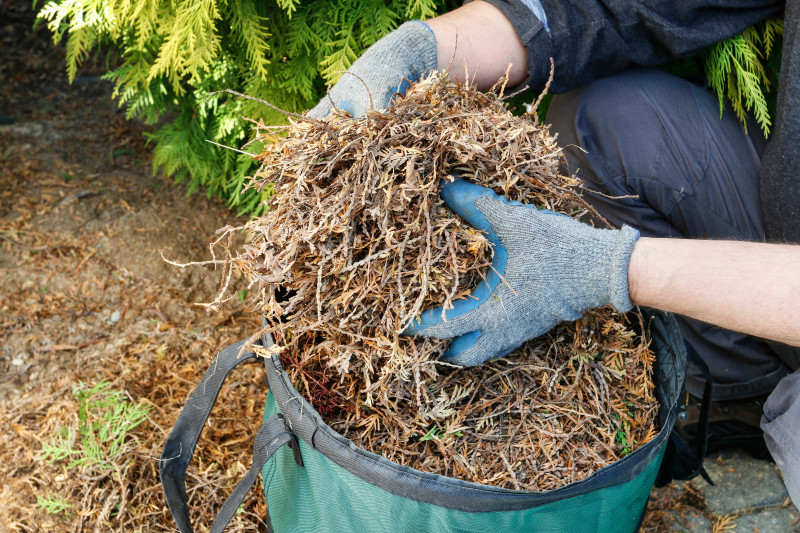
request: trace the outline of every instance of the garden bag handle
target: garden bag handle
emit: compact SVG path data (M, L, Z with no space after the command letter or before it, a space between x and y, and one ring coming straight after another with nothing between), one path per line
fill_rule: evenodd
M254 352L246 351L240 355L246 341L241 341L224 348L214 360L182 410L167 440L161 456L159 469L162 485L170 511L181 533L193 533L189 518L185 479L186 471L201 433L226 377L240 363L258 357ZM210 532L219 533L224 529L239 507L256 480L261 469L278 448L294 440L294 436L286 428L282 415L276 414L263 423L256 436L253 449L253 461L251 467L222 506Z
M710 485L715 485L704 467L704 460L707 452L708 444L711 399L713 392L713 383L709 368L692 346L685 342L687 361L692 362L698 368L705 378L705 382L698 420L694 449L683 438L673 426L666 451L655 483L655 487L662 487L675 480L690 480L700 474Z

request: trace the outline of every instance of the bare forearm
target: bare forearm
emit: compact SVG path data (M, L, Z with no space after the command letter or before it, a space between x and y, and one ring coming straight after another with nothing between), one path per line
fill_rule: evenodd
M800 246L722 241L641 238L634 247L628 273L630 297L633 303L670 311L726 328L794 345L800 346Z
M477 0L438 17L426 21L436 36L438 51L438 69L449 70L450 75L463 82L466 75L481 89L487 89L496 83L505 73L510 63L509 80L508 86L515 86L527 78L526 65L527 52L517 36L509 20L496 8L489 3Z

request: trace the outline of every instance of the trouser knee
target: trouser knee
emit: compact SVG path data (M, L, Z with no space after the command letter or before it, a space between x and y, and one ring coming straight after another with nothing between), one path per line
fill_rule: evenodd
M586 187L585 196L603 218L615 226L626 224L639 229L643 236L764 240L758 180L763 140L752 127L749 136L733 112L725 112L720 119L718 99L704 88L655 69L636 69L598 80L582 88L554 97L547 118L565 154L567 170L583 179ZM769 393L787 370L774 350L762 340L678 316L679 326L686 342L692 346L708 364L715 382L715 396L720 399L744 398ZM693 371L688 377L687 388L694 393L702 392L702 377Z
M636 69L593 82L585 87L555 97L547 115L564 151L568 170L577 173L586 183L588 200L614 225L628 224L637 227L646 236L713 238L733 238L763 241L763 226L759 197L758 174L764 141L757 135L749 135L733 113L725 113L720 119L718 99L709 90L656 69Z

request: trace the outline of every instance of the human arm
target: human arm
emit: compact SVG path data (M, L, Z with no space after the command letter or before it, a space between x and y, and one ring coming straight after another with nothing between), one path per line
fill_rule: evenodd
M425 72L433 70L448 70L454 78L464 82L467 74L480 89L488 89L501 78L509 67L509 85L516 85L526 78L526 51L517 37L511 24L502 12L487 2L478 0L423 23L419 21L407 22L377 42L362 55L309 113L313 118L327 115L334 105L356 117L363 115L370 106L376 109L384 109L396 92L403 93L408 82L417 82Z
M725 328L800 347L800 246L730 241L642 238L634 246L628 272L629 292L633 304L653 307L683 315Z
M780 0L747 0L739 2L711 0L541 0L547 29L529 6L534 0L487 0L507 16L527 52L529 78L525 83L535 88L542 86L548 78L551 56L555 62L555 72L551 90L557 93L572 89L632 66L656 66L675 58L691 55L710 45L735 35L755 23L780 12L785 4Z
M513 26L505 14L490 3L480 0L476 0L426 22L435 34L438 48L438 70L447 70L453 78L463 82L468 74L470 83L475 83L478 88L484 90L494 85L509 70L509 86L519 85L527 76L527 51L516 34Z
M672 311L728 328L800 346L800 247L724 241L694 241L670 239L639 239L639 233L626 226L619 230L597 229L568 217L511 202L482 187L459 179L442 187L441 197L454 212L487 235L494 248L493 266L469 298L457 300L443 313L441 307L426 311L406 327L405 334L454 339L444 358L457 364L474 365L506 354L529 339L541 335L562 321L575 320L587 309L609 304L622 313L635 303Z
M395 92L404 92L403 79L415 83L427 70L448 69L453 76L463 81L466 74L482 89L490 87L505 73L510 64L509 86L525 84L535 88L543 86L549 77L551 56L555 62L553 92L563 92L633 65L651 66L694 53L709 45L729 37L783 9L781 0L746 0L734 6L721 4L718 0L649 0L477 0L424 23L414 21L406 23L368 49L311 112L311 116L323 116L330 111L332 103L356 116L361 116L371 103L375 109L384 109Z

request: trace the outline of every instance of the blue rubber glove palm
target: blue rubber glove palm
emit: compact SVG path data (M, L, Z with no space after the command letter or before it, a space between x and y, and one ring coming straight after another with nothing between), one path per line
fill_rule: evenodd
M627 274L631 252L640 232L626 226L619 230L597 229L563 215L510 201L483 187L457 179L442 186L441 196L448 207L477 229L484 231L494 248L493 267L469 298L455 301L443 320L441 307L425 311L403 333L438 338L455 338L442 359L456 364L472 366L507 354L528 340L542 335L561 322L576 320L588 309L609 304L622 313L632 307L628 291Z
M424 73L437 68L437 42L432 30L425 24L419 21L411 21L405 23L370 47L361 57L356 60L329 92L308 114L312 117L320 118L329 114L332 108L332 103L355 118L363 116L370 105L379 110L387 108L391 98L397 93L404 94L410 83L418 81Z

